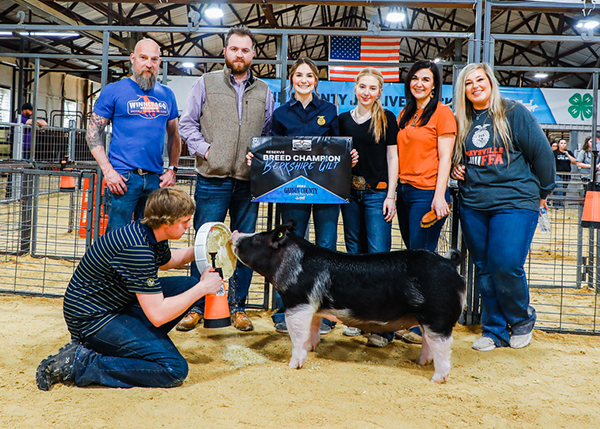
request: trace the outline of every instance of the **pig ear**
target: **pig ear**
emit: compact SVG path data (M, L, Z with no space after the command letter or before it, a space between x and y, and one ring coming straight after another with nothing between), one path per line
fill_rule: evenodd
M283 225L289 226L288 227L288 230L294 232L296 231L295 227L296 225L296 221L293 219L291 219Z
M294 228L295 223L293 220L281 225L273 231L272 240L272 247L277 248L281 246L287 241L288 235Z

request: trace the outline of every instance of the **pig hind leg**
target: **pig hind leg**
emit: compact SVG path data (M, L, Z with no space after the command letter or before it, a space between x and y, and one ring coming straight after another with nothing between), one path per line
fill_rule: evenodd
M321 319L314 316L315 311L314 308L307 304L303 304L286 310L286 323L292 343L292 357L289 363L290 368L301 368L306 360L307 352L315 348L319 341L319 334L318 329L319 325L316 326L316 331L314 332L314 319ZM316 335L316 344L315 341L315 333Z
M447 336L433 332L427 327L427 326L423 326L423 350L421 355L417 361L417 363L423 365L429 362L433 359L435 371L431 381L437 383L442 383L447 381L451 367L451 363L450 359L451 355L451 348L453 341L453 339L451 334Z
M432 362L433 358L433 351L430 343L431 339L430 339L429 335L423 334L422 337L422 348L421 353L416 362L419 365L426 365ZM424 333L425 331L423 327L421 327L421 332Z

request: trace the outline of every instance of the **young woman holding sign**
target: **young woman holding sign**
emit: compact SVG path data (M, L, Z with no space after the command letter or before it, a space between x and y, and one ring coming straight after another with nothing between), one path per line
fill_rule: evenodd
M289 100L273 112L272 132L273 136L339 136L339 126L336 106L329 102L321 99L318 94L318 69L314 62L310 59L302 57L295 61L290 70L290 81ZM299 204L283 203L282 208L282 222L286 222L293 219L296 223L296 229L300 236L304 236L307 229L312 211L316 245L336 251L337 237L337 227L340 208L340 204ZM272 317L278 332L287 332L284 313L285 308L277 293L279 309ZM320 333L324 335L330 332L335 323L324 320L321 324ZM358 156L353 149L353 163L357 162ZM250 163L253 156L250 152L247 156Z
M353 146L360 156L360 161L352 168L352 184L350 202L341 206L344 227L345 245L348 253L366 253L387 252L391 251L391 224L396 212L395 202L398 168L397 136L398 132L395 114L383 108L380 98L383 90L383 75L376 69L367 67L358 74L354 89L357 101L357 108L339 115L340 135L353 137ZM367 345L382 347L394 339L394 332L379 334L370 334ZM361 335L362 331L353 327L346 327L343 333L348 336Z

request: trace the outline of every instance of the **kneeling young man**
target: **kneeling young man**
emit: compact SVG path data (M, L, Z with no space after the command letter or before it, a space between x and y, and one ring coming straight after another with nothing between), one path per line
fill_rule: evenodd
M169 250L168 239L180 239L190 226L195 204L187 192L174 188L161 188L150 194L145 209L144 218L100 237L86 252L74 273L65 294L63 312L73 341L60 349L58 353L43 360L37 370L36 379L39 389L47 391L53 385L60 382L72 382L78 386L99 385L122 388L135 387L174 387L182 384L188 373L188 365L167 334L198 299L209 293L216 293L221 285L221 277L209 268L204 271L199 282L193 276L157 277L158 269L165 270L182 266L194 259L193 247Z

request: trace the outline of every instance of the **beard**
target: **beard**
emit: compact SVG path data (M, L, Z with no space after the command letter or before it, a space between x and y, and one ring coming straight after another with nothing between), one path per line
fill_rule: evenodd
M232 74L237 75L242 75L246 73L249 69L251 65L251 63L240 62L236 61L232 62L227 59L225 59L225 63L228 68L232 71Z
M157 71L155 70L144 69L138 72L134 70L134 74L135 80L138 85L143 91L147 91L151 89L155 86L157 77ZM145 71L150 71L150 75L147 77L142 73Z

